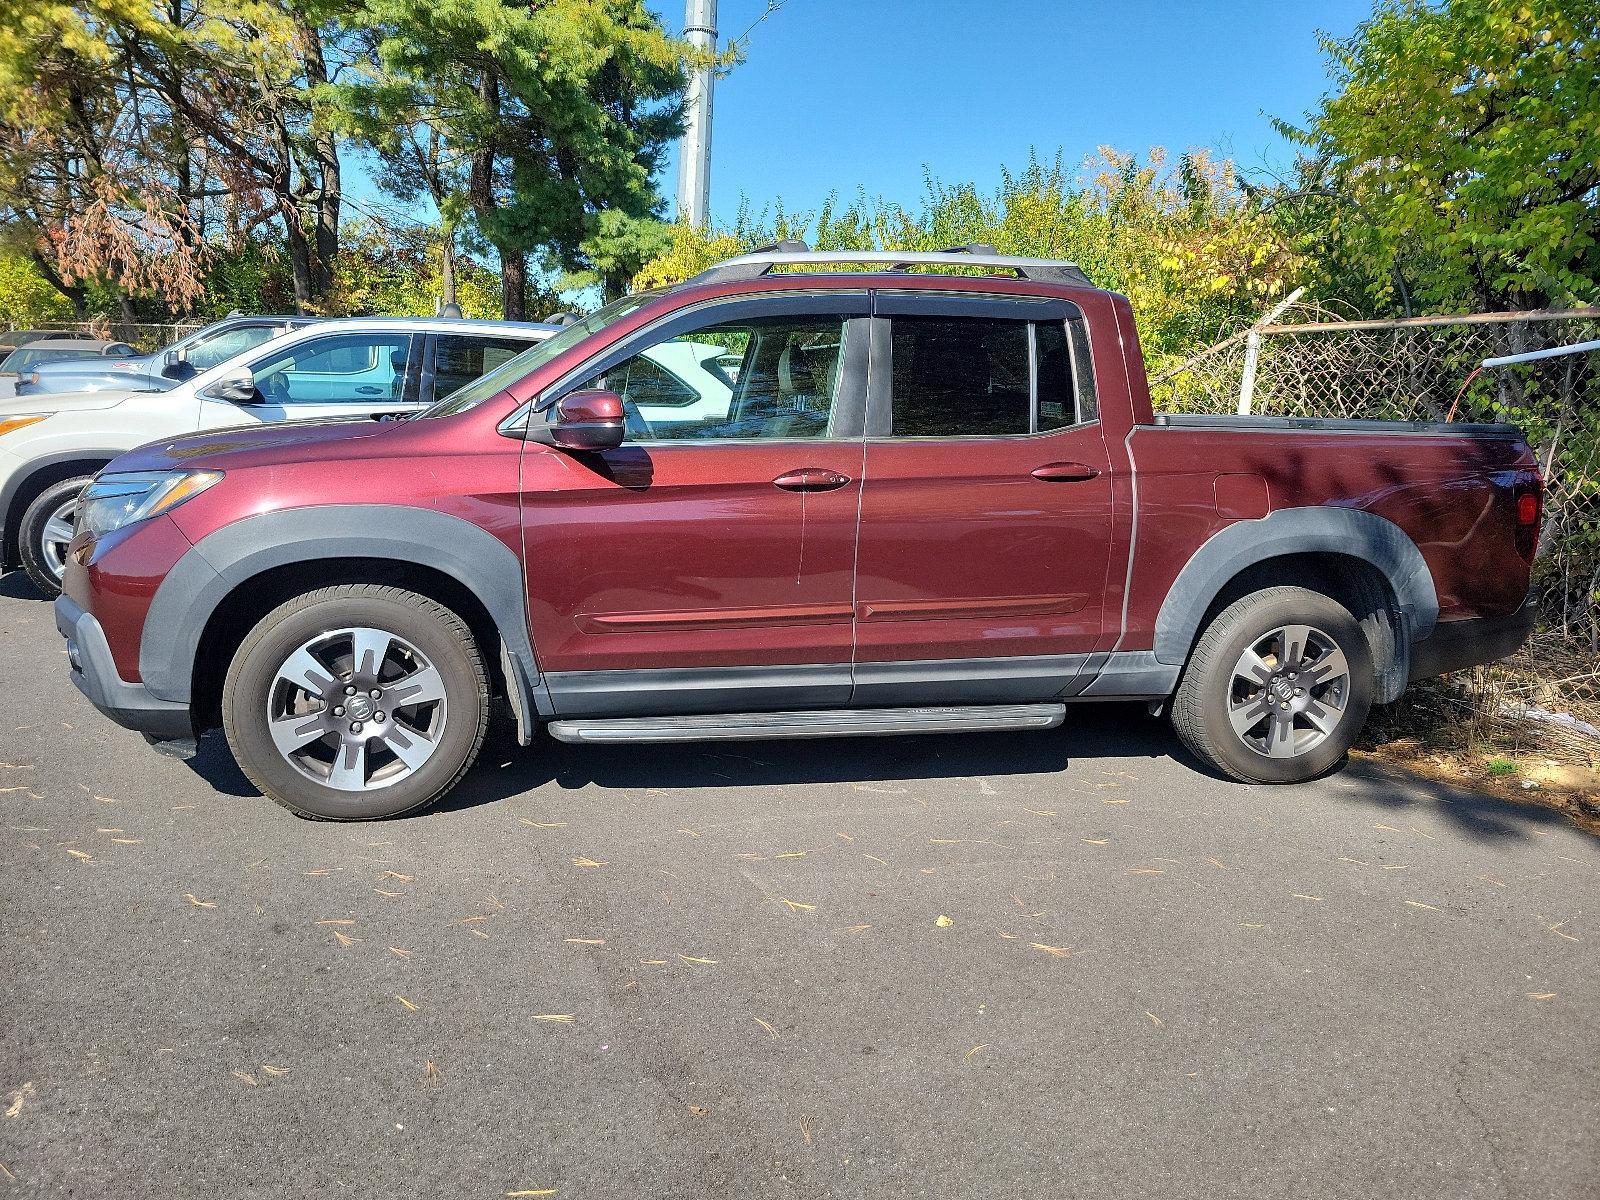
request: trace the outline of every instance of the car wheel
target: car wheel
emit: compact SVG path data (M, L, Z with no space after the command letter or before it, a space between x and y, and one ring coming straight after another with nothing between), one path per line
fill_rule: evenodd
M1374 691L1374 674L1368 642L1351 613L1331 598L1300 587L1280 586L1247 595L1223 610L1203 632L1188 662L1172 706L1172 722L1183 743L1201 759L1232 778L1248 782L1275 783L1299 782L1320 776L1342 762L1366 718Z
M72 537L79 495L92 480L90 475L54 483L31 502L24 512L19 527L19 554L26 573L35 586L49 598L60 594L66 563L67 546Z
M329 587L291 599L264 617L243 641L228 668L221 700L226 738L242 770L266 795L300 815L333 820L365 820L396 816L422 808L449 790L469 770L483 742L489 711L488 676L472 633L457 615L431 599L390 586L359 584Z

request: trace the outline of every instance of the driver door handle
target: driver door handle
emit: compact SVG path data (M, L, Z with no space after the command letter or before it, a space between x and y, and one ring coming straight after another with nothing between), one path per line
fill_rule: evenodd
M1056 462L1046 464L1034 469L1031 473L1034 478L1047 482L1075 482L1092 480L1100 474L1097 468L1079 462Z
M835 490L851 483L850 477L822 468L807 467L794 470L781 475L773 480L773 484L780 489L799 492L814 492Z
M355 387L355 391L361 395L370 396L382 395L386 390L382 388L374 385L363 385Z

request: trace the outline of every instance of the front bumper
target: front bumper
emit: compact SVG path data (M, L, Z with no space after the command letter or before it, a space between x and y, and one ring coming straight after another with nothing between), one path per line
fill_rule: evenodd
M127 683L118 676L108 641L97 619L64 593L56 599L54 608L57 630L66 639L72 682L99 711L117 723L159 741L189 740L195 737L188 705L152 697L142 684Z
M1500 618L1475 618L1437 623L1429 637L1411 647L1409 680L1414 681L1500 660L1514 653L1525 644L1533 630L1536 616L1536 604L1531 594L1516 612Z

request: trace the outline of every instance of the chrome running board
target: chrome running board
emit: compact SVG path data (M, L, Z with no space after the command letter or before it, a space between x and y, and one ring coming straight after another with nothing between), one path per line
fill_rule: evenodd
M546 728L555 739L573 743L674 742L808 738L843 736L883 736L921 733L1051 729L1064 723L1065 707L1061 704L1031 704L946 707L926 707L696 715L635 718L582 718L551 721Z

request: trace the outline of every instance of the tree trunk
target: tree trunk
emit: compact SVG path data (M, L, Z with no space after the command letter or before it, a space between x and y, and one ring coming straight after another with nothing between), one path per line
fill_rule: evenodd
M456 289L456 252L454 242L455 230L453 225L445 224L442 229L443 234L441 284L441 303L447 305L457 302Z
M526 294L527 272L526 256L523 252L500 247L504 318L508 320L521 321L526 319Z
M332 287L334 261L339 248L339 230L342 202L342 177L337 137L329 130L323 128L311 137L311 153L316 163L320 183L316 203L315 255L313 282L317 300L323 299ZM328 76L319 32L314 25L302 19L298 22L305 53L305 66L308 83L314 88L327 85Z
M310 243L301 225L298 212L291 205L285 213L286 236L294 295L297 313L312 313L315 294Z

